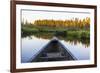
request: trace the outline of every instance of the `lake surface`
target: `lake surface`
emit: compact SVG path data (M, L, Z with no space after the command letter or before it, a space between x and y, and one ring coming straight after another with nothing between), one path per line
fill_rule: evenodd
M31 36L22 37L22 44L21 48L22 46L21 51L21 62L24 63L30 62L31 58L33 58L37 55L38 51L40 51L47 43L48 45L48 42L52 39L45 39L38 37L37 37L33 35ZM88 44L83 44L82 42L78 41L75 40L71 41L60 40L63 45L75 56L78 60L86 60L90 59L90 45Z

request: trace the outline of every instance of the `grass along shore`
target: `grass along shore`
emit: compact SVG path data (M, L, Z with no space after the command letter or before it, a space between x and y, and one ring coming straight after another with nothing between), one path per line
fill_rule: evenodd
M81 39L85 39L89 40L90 38L90 32L88 28L88 30L82 29L75 29L67 28L69 29L65 28L55 28L51 27L53 28L49 27L45 27L33 26L22 26L21 31L22 29L22 37L25 36L30 35L34 35L32 34L37 35L35 34L44 35L48 35L62 37L70 38Z

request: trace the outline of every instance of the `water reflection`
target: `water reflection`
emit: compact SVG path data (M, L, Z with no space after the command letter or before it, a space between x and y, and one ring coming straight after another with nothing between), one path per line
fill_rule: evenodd
M73 45L73 44L76 45L80 43L82 43L82 45L86 46L84 47L89 47L90 45L90 40L88 39L82 39L70 38L60 36L56 36L59 40L63 40L67 42L68 42ZM40 34L42 35L38 34L34 34L33 36L32 35L28 36L30 40L31 39L34 39L31 37L35 36L35 37L45 39L49 39L49 40L53 38L55 36L51 34ZM26 37L25 35L23 38Z
M47 44L52 38L53 36L51 34L47 35L46 34L40 35L37 34L35 35L26 36L22 37L22 49L21 54L22 52L21 57L21 62L24 63L29 62L30 59L35 56L38 51L42 49L41 48ZM90 44L88 40L84 40L72 39L74 40L62 37L58 37L62 44L64 44L67 49L69 49L78 60L86 60L90 58Z

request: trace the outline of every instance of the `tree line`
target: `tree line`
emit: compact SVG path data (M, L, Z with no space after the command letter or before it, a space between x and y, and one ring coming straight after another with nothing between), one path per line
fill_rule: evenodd
M35 20L34 23L31 23L38 26L42 26L55 27L62 27L75 28L89 28L90 26L90 19L91 18L87 17L83 19L74 18L74 19L58 20L50 19L44 19L40 20L39 18L39 20Z

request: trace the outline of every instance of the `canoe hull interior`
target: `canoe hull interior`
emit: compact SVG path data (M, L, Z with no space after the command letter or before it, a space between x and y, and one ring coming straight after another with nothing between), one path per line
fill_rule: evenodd
M72 60L76 60L76 59L72 54L72 53L67 50L66 49L63 44L58 41L60 40L51 40L41 51L37 54L35 58L30 61L33 62L42 62L55 61L61 61Z

